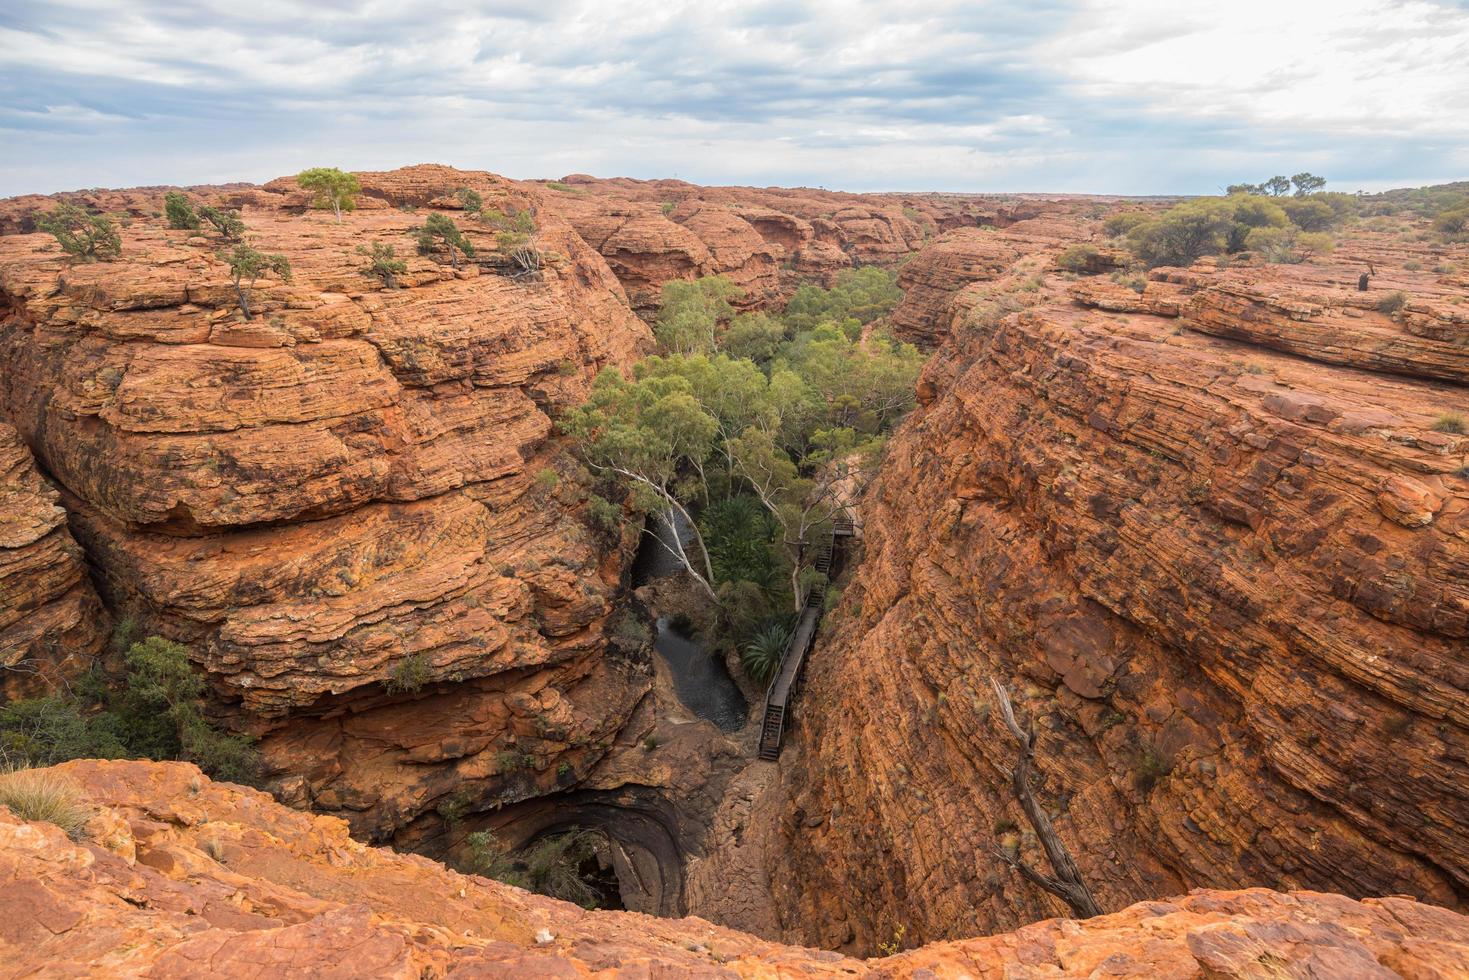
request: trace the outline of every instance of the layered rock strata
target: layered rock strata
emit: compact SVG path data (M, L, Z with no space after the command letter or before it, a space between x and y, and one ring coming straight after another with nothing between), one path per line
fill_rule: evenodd
M867 962L820 950L780 945L694 919L670 920L619 912L589 912L425 860L365 846L347 836L343 821L286 810L262 794L210 781L184 764L82 762L53 770L79 788L91 813L83 842L73 842L53 824L22 822L0 807L0 945L9 971L19 974L193 977L198 975L444 977L922 977L1086 977L1211 978L1282 976L1449 977L1469 970L1469 918L1399 897L1360 902L1313 893L1199 891L1183 898L1148 902L1088 922L1046 921L1011 934L934 945Z
M13 427L0 422L0 600L0 691L6 699L45 693L87 669L104 649L107 621L87 573L84 558L68 528L65 510L59 505L59 492L36 470L32 456Z
M911 272L910 322L942 339L920 385L920 407L894 438L862 507L866 554L813 655L783 773L782 846L770 864L785 933L821 945L871 949L901 925L917 941L1009 928L1065 908L1008 871L996 847L1045 863L1006 784L1014 747L997 722L988 680L1004 681L1037 729L1041 797L1105 909L1198 886L1312 888L1359 896L1398 893L1459 907L1469 886L1469 445L1462 288L1444 272L1382 270L1373 291L1358 293L1353 255L1368 246L1348 237L1336 259L1307 265L1158 270L1141 288L1048 273L1007 311L993 304L1051 246L1043 243L1004 271L986 232L957 231L909 267L968 269L985 278L928 298ZM1398 313L1377 310L1387 290L1408 293Z
M48 235L0 236L0 406L56 481L108 601L147 630L187 643L238 724L259 735L283 799L352 814L358 831L383 835L467 784L478 803L552 789L593 763L649 684L646 666L603 655L631 538L608 540L579 517L579 489L559 474L550 416L583 395L598 370L626 365L646 350L650 338L606 265L542 199L541 189L482 173L420 167L361 176L359 207L338 224L290 182L213 193L212 201L240 208L252 246L289 259L292 279L263 278L250 289L254 319L241 318L224 254L231 246L206 233L168 229L152 212L127 224L121 261L86 264L64 262ZM481 193L487 207L534 212L545 263L538 275L522 277L498 247L496 230L461 211L457 190ZM448 211L477 253L455 270L447 254L417 255L409 232L430 213ZM388 243L407 266L390 289L358 250Z

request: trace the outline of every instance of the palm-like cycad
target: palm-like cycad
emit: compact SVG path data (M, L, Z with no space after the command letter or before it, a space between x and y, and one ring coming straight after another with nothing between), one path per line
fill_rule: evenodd
M758 682L766 682L774 676L779 667L790 636L790 629L785 623L773 622L755 633L747 643L742 653L741 662L746 672Z

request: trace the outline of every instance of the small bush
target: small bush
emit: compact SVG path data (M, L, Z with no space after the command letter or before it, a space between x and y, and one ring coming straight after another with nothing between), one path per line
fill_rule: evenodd
M1453 412L1447 412L1439 415L1431 425L1433 431L1450 434L1464 434L1469 431L1469 424L1461 413Z
M1408 299L1407 294L1400 290L1389 293L1380 299L1375 305L1379 312L1389 315L1395 314L1402 309Z
M1423 267L1421 262L1414 260L1405 261L1403 268L1407 271L1421 271Z
M1134 776L1135 786L1144 793L1151 791L1157 783L1171 772L1171 767L1152 745L1145 745L1137 758Z
M576 193L577 189L567 183L559 181L552 181L544 185L549 189L566 193Z
M646 751L650 752L657 748L659 741L655 736L649 735L644 739L643 746Z
M588 519L594 528L608 534L614 534L619 531L623 523L623 511L622 507L598 495L594 494L587 499L586 510Z
M1078 274L1083 274L1097 269L1102 255L1095 247L1083 243L1069 247L1056 258L1055 264L1058 269Z
M597 907L599 895L582 874L582 868L595 858L598 835L586 830L572 830L565 833L549 836L526 846L519 854L512 854L508 846L489 831L477 832L466 838L468 853L463 870L558 899L575 903L589 909Z
M470 214L481 214L483 207L482 196L477 192L468 188L462 188L455 193L464 211Z
M672 201L664 201L660 207L661 213L666 216L671 214L676 208L676 203Z
M475 256L475 249L449 217L440 213L433 213L428 216L424 224L408 230L415 238L420 254L432 254L442 248L447 251L452 266L456 271L459 267L459 256L471 257Z
M100 215L92 215L74 205L63 203L52 211L39 216L36 222L38 229L53 235L64 252L83 261L113 261L121 255L121 235L110 220Z
M79 839L84 825L90 816L90 809L85 806L82 792L73 782L54 772L34 769L19 769L0 774L0 806L6 807L20 820L49 822L59 827L73 840Z
M416 693L428 683L431 675L429 666L421 654L409 654L394 666L384 684L385 689L392 694Z
M202 205L198 210L198 215L203 221L208 222L215 232L226 241L236 241L241 239L246 229L240 214L237 210L224 211L208 205Z
M560 485L560 474L553 468L548 467L539 471L534 478L534 483L537 489L543 492L553 491Z
M186 197L181 192L168 192L165 196L165 209L168 227L181 230L195 230L200 228L202 221Z
M359 245L355 251L367 259L368 263L362 270L365 275L375 276L381 279L387 288L394 289L398 288L397 276L404 274L407 268L405 262L396 258L395 247L374 240L370 247Z
M790 628L785 622L772 622L755 634L746 644L741 653L741 664L753 680L764 683L772 679L779 668L791 634Z

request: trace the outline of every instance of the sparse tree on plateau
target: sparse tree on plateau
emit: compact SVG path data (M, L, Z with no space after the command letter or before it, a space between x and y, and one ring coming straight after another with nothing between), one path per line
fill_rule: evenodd
M467 257L473 257L475 253L473 245L468 241L450 218L440 213L435 213L428 216L424 225L409 229L409 233L415 236L419 252L423 254L430 254L442 247L447 250L454 270L459 270L459 253L463 254Z
M275 273L284 283L291 280L290 263L284 255L261 253L249 245L241 243L236 246L231 254L223 257L229 264L232 281L236 290L240 308L246 320L253 319L249 301L249 293L260 276L267 273Z
M374 241L370 248L359 245L356 251L368 259L368 264L363 270L365 274L377 276L382 279L385 286L390 289L396 289L398 285L396 277L406 272L406 262L396 258L394 246Z
M207 205L202 205L198 211L198 216L210 224L219 235L226 241L238 241L243 235L245 231L245 226L238 210L231 209L226 211Z
M81 208L68 203L62 203L54 210L38 216L36 224L39 229L54 235L64 253L84 261L112 261L119 257L121 250L121 237L115 225L104 216L90 214Z
M179 192L168 192L165 196L165 209L167 221L170 228L182 230L195 230L201 228L201 220L186 196Z
M1283 175L1277 175L1264 182L1261 187L1272 196L1283 196L1289 193L1291 189L1291 180Z
M479 193L469 188L461 188L456 194L466 214L481 214L483 207L483 199Z
M355 209L355 196L360 190L360 182L355 175L336 168L310 168L297 175L297 182L300 187L314 194L313 205L319 208L331 208L339 224L343 211Z
M1289 179L1295 187L1295 197L1303 197L1321 190L1327 183L1326 179L1306 172L1296 174Z

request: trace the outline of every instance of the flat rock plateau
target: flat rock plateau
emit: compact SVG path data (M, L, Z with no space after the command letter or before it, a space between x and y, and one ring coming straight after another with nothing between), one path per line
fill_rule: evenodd
M1384 977L1469 977L1469 519L1469 436L1439 422L1469 413L1469 246L1360 222L1341 229L1334 252L1294 266L1201 261L1131 278L1101 222L1115 211L1163 204L1077 196L868 195L571 176L545 183L424 165L359 176L363 191L339 224L293 181L189 188L195 200L240 211L256 249L288 256L294 276L260 280L246 321L215 236L166 227L162 187L59 195L122 219L120 260L73 264L33 222L56 198L0 200L0 703L66 687L96 664L115 667L117 626L185 643L207 684L210 718L257 739L265 767L260 791L211 780L188 763L80 760L53 767L86 801L80 839L0 807L0 976ZM917 397L855 509L861 536L810 658L779 762L753 762L758 723L729 735L681 710L653 653L618 631L637 604L629 577L642 529L609 532L591 519L555 416L584 399L599 371L625 371L655 349L650 324L664 283L722 274L740 287L742 310L778 310L799 288L869 264L896 270L905 297L880 326L929 352ZM637 911L589 911L444 866L474 828L521 839L586 819L621 827L622 867L642 882ZM1037 731L1038 796L1106 913L1085 921L1008 869L996 850L1045 866L1008 785L1015 747L992 709L990 679L1004 682ZM519 277L488 225L463 214L463 189L495 209L534 213L545 266ZM407 233L435 213L455 218L476 250L456 266L413 253ZM407 266L389 289L358 250L393 243ZM1094 246L1084 267L1057 259L1078 243Z

